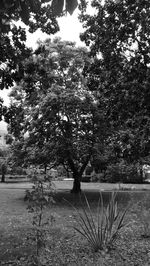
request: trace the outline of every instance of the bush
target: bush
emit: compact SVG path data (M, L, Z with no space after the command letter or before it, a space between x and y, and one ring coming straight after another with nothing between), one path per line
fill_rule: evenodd
M106 178L107 183L108 182L115 183L119 182L126 183L141 183L141 178L139 172L138 174L138 169L137 165L133 164L127 164L124 162L120 162L113 165L108 166Z
M24 168L17 166L19 167L9 167L7 173L7 174L12 175L20 175L18 176L23 175L27 175L27 170Z
M90 182L91 180L91 176L89 175L85 175L83 176L82 177L81 182Z

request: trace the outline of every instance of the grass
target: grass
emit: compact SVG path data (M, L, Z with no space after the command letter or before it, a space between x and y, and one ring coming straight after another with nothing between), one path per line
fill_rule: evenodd
M55 225L51 227L47 242L48 249L49 263L48 265L54 266L69 265L73 266L76 265L81 266L85 265L90 266L90 265L121 266L133 265L140 266L146 266L150 265L150 238L146 238L142 237L142 233L143 227L139 218L139 212L137 202L142 200L145 195L150 196L150 192L134 192L123 191L118 192L117 199L120 209L130 203L130 207L126 217L128 224L123 230L118 239L114 244L113 248L108 253L103 251L94 253L85 239L73 230L72 226L76 224L73 215L73 208L66 202L68 201L79 208L81 207L78 198L67 191L62 189L55 195L55 204L53 207L53 211L55 218ZM0 189L0 235L1 239L0 244L0 265L23 266L29 266L29 264L25 262L29 256L34 253L34 245L26 240L31 228L31 218L26 209L27 206L23 199L24 197L24 189L20 189L19 188L8 189L6 188ZM86 190L86 195L90 203L91 208L94 214L96 213L97 203L99 196L98 191ZM110 197L110 191L106 192L103 192L104 204L107 204ZM143 208L147 208L150 207L150 202L145 201Z

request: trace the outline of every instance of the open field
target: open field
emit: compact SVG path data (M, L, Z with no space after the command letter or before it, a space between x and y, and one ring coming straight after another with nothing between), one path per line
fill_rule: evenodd
M112 250L108 253L92 252L86 240L81 237L78 233L73 230L72 226L74 223L73 210L69 203L73 204L80 207L79 200L76 196L72 195L69 191L72 185L70 180L68 184L66 180L65 182L55 182L55 184L58 189L55 196L55 204L47 211L47 215L53 214L55 218L54 224L49 226L49 246L51 260L47 266L63 265L94 266L100 265L111 266L117 265L118 266L142 266L140 265L146 266L150 265L150 237L146 238L142 237L143 227L139 218L139 212L137 202L142 200L144 197L148 197L144 208L150 208L150 203L148 200L150 197L150 191L122 191L118 192L117 200L121 209L122 209L129 204L129 210L126 217L127 225L116 242ZM28 257L34 253L34 244L28 241L29 234L32 230L31 222L32 218L26 209L28 204L24 201L25 189L31 187L31 184L27 183L12 183L0 184L0 235L1 239L0 244L0 265L21 266L30 266L25 262ZM96 212L96 206L99 196L99 188L100 184L91 184L83 183L83 188L91 205L93 212ZM115 188L115 184L101 184L101 188L107 190L103 193L104 201L107 204L110 194L110 189ZM146 221L150 223L149 219L149 215Z

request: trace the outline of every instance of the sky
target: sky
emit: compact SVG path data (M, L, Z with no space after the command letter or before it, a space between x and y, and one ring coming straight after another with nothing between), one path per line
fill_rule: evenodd
M27 33L27 43L26 41L27 46L31 47L34 49L36 48L37 44L37 40L39 39L43 40L49 37L52 38L56 37L54 36L59 36L64 40L69 40L74 41L76 42L78 46L82 46L85 44L81 42L79 36L81 31L82 32L83 31L82 24L79 22L78 17L78 9L76 9L71 17L68 13L67 15L63 17L58 19L60 30L57 34L53 35L48 35L43 33L38 30L34 33L32 34L28 32ZM9 99L8 95L10 91L5 89L4 88L1 92L0 90L0 97L3 98L4 102L5 105L9 105ZM22 24L24 28L24 24L22 22ZM20 22L19 25L21 24Z
M42 39L43 40L48 37L53 38L55 37L53 36L59 36L64 40L69 40L74 41L78 44L76 45L85 45L80 41L79 34L83 31L82 24L79 22L78 17L78 9L76 9L71 17L68 13L67 15L62 17L63 18L58 18L59 28L60 26L60 31L54 35L49 35L42 33L41 33L38 29L36 33L34 33L34 37L33 39L33 34L28 33L27 36L27 45L29 46L33 46L31 47L36 48L36 43L38 39Z

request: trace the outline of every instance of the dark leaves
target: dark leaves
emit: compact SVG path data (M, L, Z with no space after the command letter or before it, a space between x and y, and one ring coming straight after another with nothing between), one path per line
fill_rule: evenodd
M53 0L52 3L52 7L51 5L53 13L55 16L60 16L62 14L64 5L64 0Z
M78 5L78 1L76 0L66 0L66 11L69 12L69 13L71 16Z
M52 3L52 8L53 14L57 16L61 16L63 12L64 2L64 0L53 0ZM67 13L68 11L71 16L78 5L78 1L76 0L66 0L66 4L65 9Z
M20 14L23 22L27 25L28 25L29 21L29 8L27 4L25 2L21 1L20 0L21 9Z

